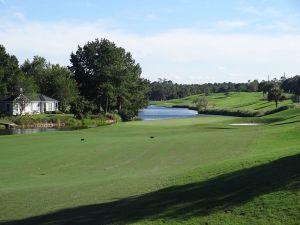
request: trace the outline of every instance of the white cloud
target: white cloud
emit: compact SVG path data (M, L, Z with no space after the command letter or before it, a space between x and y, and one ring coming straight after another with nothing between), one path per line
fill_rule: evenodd
M266 16L277 17L282 16L282 13L278 10L274 8L257 9L259 8L252 6L245 6L247 7L242 7L241 10L244 13L249 14L255 16Z
M217 24L218 27L224 29L234 29L241 28L247 26L247 22L243 21L219 21Z
M13 17L14 17L21 20L25 20L26 19L24 14L21 12L18 11L13 13Z
M123 31L111 29L101 22L89 23L81 23L77 21L70 22L37 22L25 20L20 22L0 22L0 43L4 44L8 52L17 56L21 62L27 58L31 58L35 55L43 56L53 63L69 64L70 53L76 51L78 45L82 45L97 38L108 38L132 53L136 61L140 63L143 69L143 76L149 79L154 80L161 76L182 83L194 83L236 81L246 81L250 79L265 79L267 74L281 75L284 71L295 74L300 72L299 60L300 56L300 35L271 36L203 33L193 29L177 29L147 36L134 35Z

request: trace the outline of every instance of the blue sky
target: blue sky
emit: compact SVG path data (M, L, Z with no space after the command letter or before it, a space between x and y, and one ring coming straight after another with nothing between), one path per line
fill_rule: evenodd
M222 0L121 0L102 1L90 0L83 1L75 0L0 0L0 43L4 45L9 53L16 55L22 63L26 58L30 59L35 55L43 56L53 63L68 65L71 52L76 50L78 44L82 45L96 38L108 38L132 53L136 61L140 63L143 69L143 76L151 80L155 80L160 77L170 79L180 83L197 83L231 81L244 81L256 79L265 79L269 73L271 76L279 76L285 72L290 76L300 73L300 1L296 0L231 0L226 1Z

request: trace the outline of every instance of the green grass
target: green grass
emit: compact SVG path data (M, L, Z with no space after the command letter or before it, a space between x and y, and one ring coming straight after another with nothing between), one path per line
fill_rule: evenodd
M230 92L228 96L225 96L224 93L213 93L208 96L207 97L209 103L208 108L231 110L236 111L236 110L249 111L257 111L264 112L275 109L275 103L267 101L262 95L262 93L258 92ZM200 95L193 95L184 98L164 101L154 101L150 103L153 104L167 106L173 106L177 105L182 106L193 106L193 100L197 98ZM292 104L292 100L286 100L278 103L278 107Z
M88 118L80 119L75 118L73 114L38 114L34 115L22 116L18 116L4 117L0 118L0 124L2 120L4 122L10 121L18 125L32 125L42 123L48 123L63 124L68 127L73 127L96 126L101 126L106 124L105 121L106 120L105 116L98 116L96 115ZM109 118L111 117L117 121L120 121L117 116L114 115L116 114L111 114Z
M216 116L160 121L142 121L114 124L114 125L70 132L54 132L24 135L0 136L1 147L0 154L0 225L16 225L93 224L207 224L211 225L224 224L297 224L300 220L300 109L290 109L275 114L253 119ZM231 126L230 123L263 120L269 123L261 126Z

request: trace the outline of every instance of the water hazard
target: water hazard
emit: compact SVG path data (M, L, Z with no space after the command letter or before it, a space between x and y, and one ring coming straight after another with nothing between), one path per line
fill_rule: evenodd
M196 110L192 110L185 108L178 108L164 107L152 105L151 105L138 112L140 113L137 115L143 120L155 120L168 119L183 118L194 117L199 115L197 111Z

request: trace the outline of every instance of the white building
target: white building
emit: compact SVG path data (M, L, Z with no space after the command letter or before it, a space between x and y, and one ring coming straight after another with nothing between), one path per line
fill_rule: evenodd
M24 105L25 107L22 114L25 115L39 114L42 113L58 111L58 101L56 100L41 94L39 94L34 96L26 99L30 100L28 101ZM16 96L0 97L0 114L11 115L20 115L22 110L21 111L21 106L18 102L18 98L21 96L19 95Z

